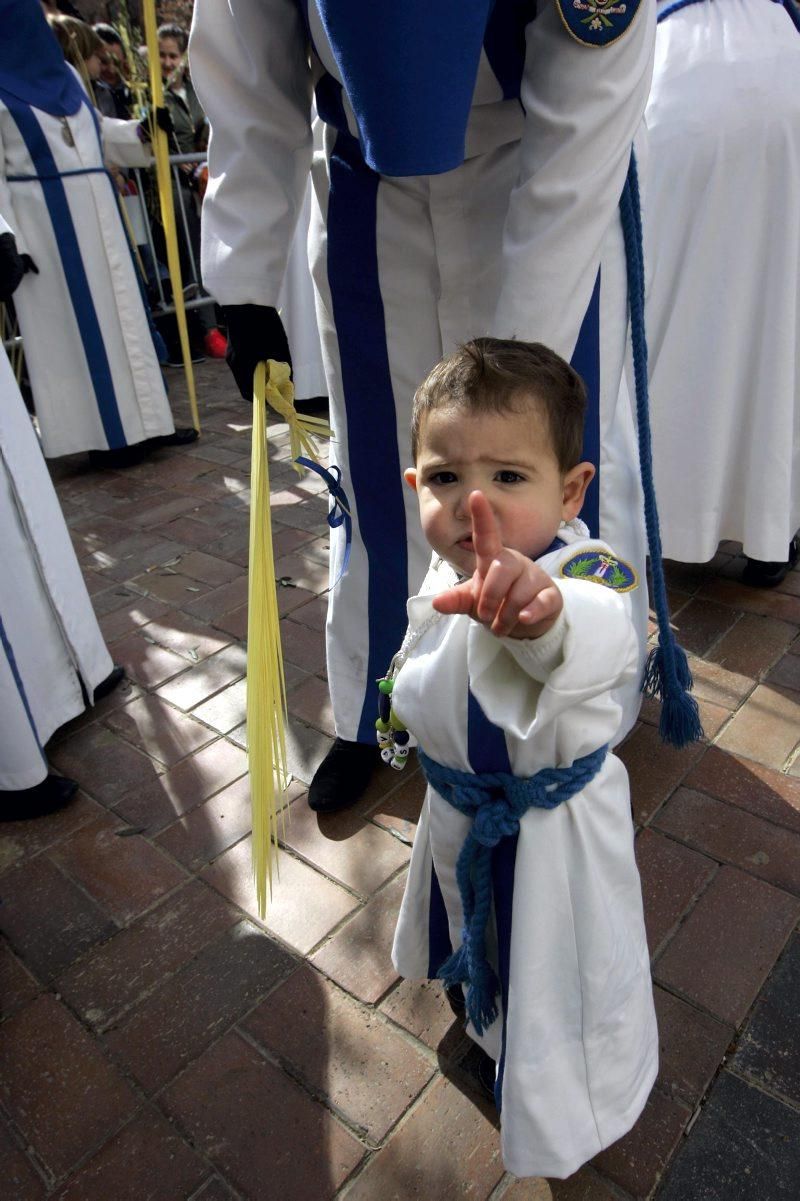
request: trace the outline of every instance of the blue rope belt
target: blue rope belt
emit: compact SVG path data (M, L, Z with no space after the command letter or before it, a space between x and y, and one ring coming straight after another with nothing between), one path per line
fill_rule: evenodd
M24 175L10 175L6 177L7 182L35 182L39 183L52 180L92 174L109 174L105 167L73 169L61 172Z
M501 839L517 834L521 817L532 807L553 809L583 789L601 769L608 747L604 746L577 760L569 767L543 769L528 779L503 772L473 774L440 765L418 748L418 757L428 783L446 801L473 821L457 860L456 875L463 911L462 945L442 965L437 974L448 986L467 983L466 1008L468 1017L479 1035L496 1019L499 982L486 957L486 930L492 899L491 852Z

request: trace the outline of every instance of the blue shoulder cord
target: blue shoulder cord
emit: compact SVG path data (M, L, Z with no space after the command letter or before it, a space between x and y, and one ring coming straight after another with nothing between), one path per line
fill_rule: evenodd
M644 312L645 293L642 230L638 178L634 152L620 202L620 213L627 262L630 316L635 386L638 446L652 584L652 600L658 622L659 644L648 655L641 691L662 701L659 729L662 739L678 748L702 738L703 733L696 701L688 692L692 685L692 678L685 652L676 642L670 626L656 498L654 489L649 414L647 353Z

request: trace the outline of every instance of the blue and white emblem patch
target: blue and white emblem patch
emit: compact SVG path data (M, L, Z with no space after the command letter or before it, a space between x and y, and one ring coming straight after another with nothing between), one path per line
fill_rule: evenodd
M580 579L599 584L621 593L631 591L638 586L638 577L635 569L625 562L606 552L594 550L586 550L578 553L561 565L560 574L564 578Z
M561 19L570 35L585 46L602 47L611 44L626 32L636 16L642 0L555 0Z

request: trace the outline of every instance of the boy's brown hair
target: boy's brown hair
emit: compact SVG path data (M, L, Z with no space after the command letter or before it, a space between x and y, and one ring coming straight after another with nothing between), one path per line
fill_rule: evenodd
M417 390L413 402L411 435L413 456L416 463L422 424L426 415L437 409L452 406L474 413L521 412L533 402L547 422L555 455L562 473L568 471L581 460L586 399L586 388L580 376L557 354L542 344L482 337L464 344L453 354L436 365Z

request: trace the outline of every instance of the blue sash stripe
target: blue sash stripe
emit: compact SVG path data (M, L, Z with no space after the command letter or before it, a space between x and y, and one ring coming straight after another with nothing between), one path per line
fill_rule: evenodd
M35 741L43 760L47 767L47 760L39 737L38 732L24 685L11 644L1 617L0 618L0 643L3 648L10 668Z
M365 165L356 141L350 134L338 134L330 164L330 188L328 214L328 276L342 368L342 381L346 405L349 483L347 491L353 498L368 563L368 659L366 688L357 737L360 742L374 743L374 681L383 675L405 630L408 581L405 510L395 411L378 270L376 216L380 176ZM387 546L387 531L391 531L392 547Z
M593 538L600 537L599 520L600 474L601 470L600 451L600 273L599 269L593 292L583 320L570 365L583 377L587 392L587 406L582 457L596 466L596 473L588 488L581 512L581 519L586 523Z
M46 138L31 108L22 104L9 102L8 107L39 175L51 222L93 386L98 409L109 448L114 449L126 446L127 442L116 398L111 370L64 186Z

